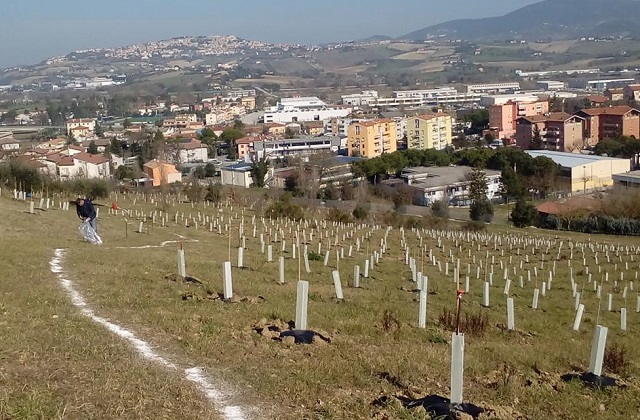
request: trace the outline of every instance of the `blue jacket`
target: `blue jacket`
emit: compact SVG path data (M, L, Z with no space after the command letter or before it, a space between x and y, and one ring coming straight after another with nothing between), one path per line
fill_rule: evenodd
M88 218L92 220L95 219L97 215L94 207L91 201L85 198L83 206L76 204L76 208L78 217L84 220Z

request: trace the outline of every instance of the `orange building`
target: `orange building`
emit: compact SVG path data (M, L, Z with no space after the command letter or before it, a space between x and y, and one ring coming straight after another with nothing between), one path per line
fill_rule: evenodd
M147 178L151 180L153 186L159 186L165 184L169 184L182 181L182 174L176 169L174 165L156 160L152 160L143 165L143 171Z
M588 146L594 146L600 141L607 138L615 138L621 136L632 136L636 138L640 138L640 110L625 105L624 106L602 107L584 109L574 114L585 119L585 130L584 135Z
M513 138L516 133L516 120L521 117L529 117L537 115L543 115L549 113L549 105L548 101L525 102L517 102L511 101L501 105L492 105L489 110L489 123L490 129L498 133L498 139L509 138Z
M397 149L397 138L396 121L389 119L379 119L352 123L348 129L348 141L347 143L349 156L356 156L370 158L376 157L388 153L394 153Z

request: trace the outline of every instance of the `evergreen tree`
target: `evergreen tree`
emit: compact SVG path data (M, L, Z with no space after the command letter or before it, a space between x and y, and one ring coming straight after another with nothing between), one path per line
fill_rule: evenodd
M511 220L516 227L520 228L529 226L534 225L536 220L538 216L538 213L534 205L528 202L523 199L519 199L516 204L510 216Z
M96 122L95 124L94 133L97 137L102 138L104 137L104 129Z
M470 209L470 218L475 221L480 221L488 223L492 220L494 212L493 205L487 197L488 185L486 174L481 168L474 168L469 177L469 191L470 191L469 195L472 202Z
M260 159L254 159L251 167L250 171L254 185L259 188L263 188L265 185L265 179L269 169L269 161L266 156Z
M533 150L541 150L544 148L543 139L542 139L540 130L536 124L533 131L533 135L530 144L530 149Z
M96 144L95 141L91 140L87 148L87 153L92 154L99 154L98 149Z

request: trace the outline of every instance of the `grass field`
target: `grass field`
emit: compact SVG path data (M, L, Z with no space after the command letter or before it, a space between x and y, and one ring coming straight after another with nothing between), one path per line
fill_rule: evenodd
M4 333L0 356L0 418L223 418L198 388L175 372L144 359L128 343L86 317L74 306L48 265L56 249L67 250L61 269L97 315L126 328L179 366L200 366L232 403L243 407L247 418L309 419L428 419L424 410L405 410L393 395L417 397L433 394L448 396L451 329L438 321L444 309L454 309L456 288L451 271L459 259L463 283L470 264L470 289L463 302L463 315L487 314L488 324L485 331L466 331L465 374L465 400L490 410L486 418L637 419L639 391L637 349L640 315L635 312L636 289L623 300L622 291L634 281L640 260L635 239L535 231L521 231L500 227L478 237L460 232L454 224L449 231L384 229L366 225L337 225L308 217L304 223L262 219L252 201L218 207L177 203L166 212L167 227L160 227L160 207L143 197L118 197L119 206L131 210L126 231L124 215L108 215L108 207L101 207L99 226L105 243L98 247L83 243L76 231L77 219L73 211L49 210L27 215L28 203L10 200L4 190L0 205L0 262L5 281L0 282L0 321ZM587 368L591 341L599 304L583 263L582 251L592 279L613 295L614 312L600 311L599 322L609 328L608 346L620 345L627 349L628 366L616 375L605 367L605 373L621 380L627 387L606 391L591 390L578 383L564 383L559 376ZM256 323L284 325L294 319L298 265L291 248L296 231L307 236L309 251L318 252L319 233L323 233L321 255L332 245L328 266L312 259L309 274L302 268L302 279L310 281L309 328L330 337L331 342L295 346L261 336L252 328ZM429 281L427 329L418 328L418 298L405 259L404 243ZM352 287L354 264L361 266L386 237L387 251L357 289ZM203 281L201 285L166 279L177 272L176 241L184 239L187 274ZM235 304L211 298L222 292L222 264L231 256ZM575 313L569 273L569 259L586 314L579 332L571 331ZM509 294L515 301L516 332L496 325L506 325L505 267L512 283ZM548 279L549 271L555 271L553 286L540 301L537 311L531 308L533 290ZM245 269L236 268L241 222L246 236ZM491 306L482 308L482 284L492 270ZM345 301L337 301L330 273L339 269ZM261 253L260 234L274 248L274 263ZM629 306L628 332L619 330L620 307ZM140 220L156 211L156 224L144 223L144 233L136 233ZM278 284L278 259L285 257L285 285ZM393 397L384 405L371 404L381 396ZM335 251L343 248L346 257L337 261ZM481 262L480 279L476 279L476 268ZM287 251L281 252L282 233ZM437 264L428 260L431 252Z

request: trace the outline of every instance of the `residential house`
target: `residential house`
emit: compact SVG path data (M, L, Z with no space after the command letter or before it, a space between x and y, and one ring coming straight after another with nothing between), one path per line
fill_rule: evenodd
M348 135L347 146L349 156L370 158L377 157L386 153L394 153L397 149L397 133L395 120L387 119L380 119L357 122L351 124L348 129Z
M624 94L626 100L634 101L640 103L640 84L631 84L624 88L625 96Z
M254 111L256 108L256 99L253 95L248 97L244 97L240 98L240 102L242 106L246 108L249 111Z
M295 135L300 135L302 132L302 127L301 123L293 122L291 123L287 123L285 126L285 136L287 132L289 132Z
M111 174L110 167L110 160L103 155L97 154L91 154L82 152L72 156L74 163L78 168L78 177L89 178L98 178L105 179L110 178Z
M0 137L0 151L9 152L14 152L19 150L20 149L20 145L19 141L15 139L12 135L10 135L6 136Z
M84 139L88 137L92 136L93 133L88 126L79 126L75 127L68 130L69 135L74 139Z
M96 120L91 118L83 118L79 119L70 119L66 121L66 130L68 134L72 130L81 127L86 128L89 133L94 133L96 125Z
M324 127L324 123L320 121L310 121L302 123L303 131L306 134L312 136L318 136L323 135L325 131Z
M170 184L178 182L182 182L182 175L180 171L178 171L174 165L167 162L157 160L153 160L143 164L143 171L146 177L152 182L152 186L160 186L164 184Z
M76 154L85 152L85 150L83 147L71 144L66 147L59 152L60 154L68 156L72 156Z
M633 136L640 139L640 111L625 105L620 106L588 108L577 112L576 115L585 119L584 136L586 142L586 146L594 146L600 141L607 138L613 138L621 136Z
M266 125L265 123L266 130L270 135L279 136L284 136L286 131L286 124L274 123L267 123Z
M108 139L103 139L97 138L99 139L91 140L86 140L81 143L81 145L87 152L92 141L95 143L98 153L103 153L110 147L111 143L112 142Z
M561 112L544 115L538 115L527 117L519 117L516 123L516 146L522 149L531 149L531 141L535 135L537 130L541 137L543 149L567 152L572 152L580 150L584 147L584 127L585 121L582 117Z
M258 135L257 137L246 137L235 140L235 144L237 148L238 158L244 160L246 156L251 154L254 150L254 141L261 139Z
M604 96L606 97L609 102L614 102L623 101L625 98L625 89L623 88L609 88L604 92Z
M419 115L408 118L407 127L407 149L431 149L442 150L452 144L452 116L442 113L428 115Z
M491 105L489 109L489 125L491 130L497 133L498 139L511 138L516 134L516 120L520 117L538 115L543 115L549 112L549 101L533 101L529 102L525 101L520 102L516 101L510 101L504 104L499 104Z
M66 145L68 141L68 139L64 138L56 138L42 143L38 145L38 148L44 149L49 151L52 152L56 152L62 150Z
M607 103L609 99L608 98L607 96L603 95L591 95L586 98L589 103L590 103L592 107L600 107Z
M208 146L197 139L191 138L189 139L180 139L177 144L178 162L176 163L199 163L208 161Z
M47 166L46 172L50 175L58 178L62 180L69 180L77 177L78 166L77 168L72 156L55 153L46 156L41 162Z

